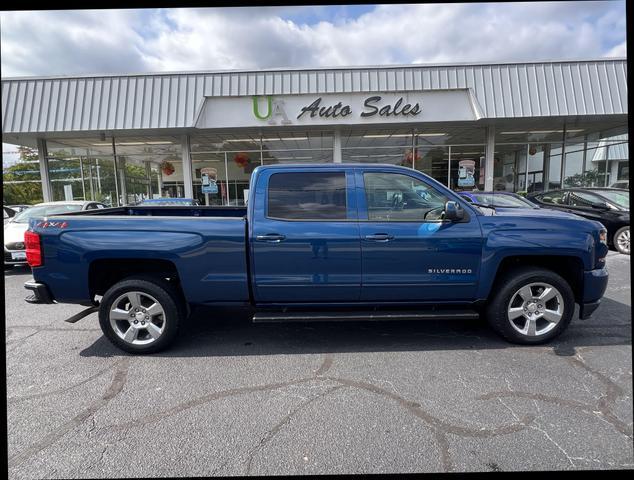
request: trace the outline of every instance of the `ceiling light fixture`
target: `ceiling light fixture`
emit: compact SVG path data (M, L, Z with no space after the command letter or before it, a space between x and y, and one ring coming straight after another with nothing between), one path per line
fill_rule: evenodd
M262 141L279 141L304 140L308 140L308 137L284 137L278 138L280 137L276 138L262 138Z

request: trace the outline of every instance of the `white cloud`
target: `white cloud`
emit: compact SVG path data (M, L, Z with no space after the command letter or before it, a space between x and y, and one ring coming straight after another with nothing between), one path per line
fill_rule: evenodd
M329 11L324 7L215 8L200 9L5 12L0 14L3 76L123 72L267 68L412 63L546 60L625 55L625 12L624 1L610 2L557 2L379 5L373 10L357 17L345 17L343 8ZM288 18L304 19L313 18L312 23L294 22Z
M626 57L626 41L623 41L623 42L617 45L608 51L605 55L605 57L611 58L616 57Z

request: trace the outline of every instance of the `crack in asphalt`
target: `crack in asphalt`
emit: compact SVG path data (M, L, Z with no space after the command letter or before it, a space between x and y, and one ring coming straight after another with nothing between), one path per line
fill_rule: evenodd
M7 397L7 402L10 404L16 403L27 400L44 397L52 395L61 394L69 391L87 383L99 377L107 372L112 369L112 366L108 366L87 378L75 384L55 390L28 395L12 397Z
M253 459L257 452L264 448L268 442L270 442L280 431L283 427L289 423L293 417L313 402L339 389L343 388L343 386L340 385L331 387L319 394L307 400L302 402L294 409L285 416L270 430L262 437L258 443L249 453L249 457L247 463L246 472L247 476L251 474L252 464Z
M588 365L577 351L574 356L563 357L570 363L577 367L585 370L602 383L603 383L606 389L599 398L596 404L592 404L573 400L569 400L554 396L523 391L502 391L490 392L479 396L476 398L483 400L499 399L509 397L537 400L547 403L551 403L565 408L569 408L588 413L600 415L600 418L613 426L616 431L631 439L633 438L633 434L631 425L627 424L618 417L613 411L618 397L626 395L624 390L607 376Z
M418 403L408 399L398 393L366 381L326 375L333 367L334 355L328 352L312 376L261 385L240 387L207 394L187 400L163 411L137 418L127 422L96 427L93 416L122 391L126 382L131 359L126 357L116 363L114 378L102 397L74 417L34 444L9 459L9 468L13 468L57 441L75 427L92 418L91 432L98 433L109 430L125 430L154 423L187 410L221 399L256 392L269 392L312 382L333 382L338 385L329 387L323 392L302 402L275 424L247 454L246 473L251 474L253 460L256 454L266 447L274 437L310 404L337 390L345 387L361 390L375 394L394 402L411 415L423 421L430 430L438 447L442 469L447 472L454 470L449 448L448 435L477 438L490 438L517 432L529 428L540 431L563 452L570 463L575 466L573 460L588 460L577 457L571 457L535 422L537 415L529 414L519 417L511 410L517 422L492 428L472 428L455 424L432 415ZM619 419L613 411L617 398L624 395L624 390L608 377L587 364L579 353L575 351L574 355L562 357L573 365L586 371L600 381L606 389L598 399L596 405L542 394L515 390L491 392L477 396L478 400L498 400L508 408L501 398L510 397L532 399L537 407L537 401L555 404L562 407L597 414L621 433L632 439L631 426ZM102 375L114 367L108 367L77 384L54 391L7 399L12 403L32 398L66 392ZM220 471L232 459L230 458L213 471Z
M64 423L35 443L8 459L8 467L11 468L18 466L31 457L50 446L64 436L72 429L80 425L86 420L92 416L99 410L106 406L109 402L123 390L126 382L129 369L130 361L130 357L126 357L115 364L115 372L111 383L106 390L101 398L94 401L86 408L70 420Z
M315 381L331 381L347 387L360 389L376 394L394 401L412 415L422 420L430 427L439 447L443 469L448 472L453 470L449 452L447 434L451 434L466 437L487 438L516 432L524 429L535 419L535 415L527 415L523 417L516 423L493 428L484 428L476 429L453 424L432 415L423 409L421 405L400 395L368 382L339 377L325 376L317 376L317 372L323 373L332 367L333 357L329 354L325 358L314 376L287 381L255 386L241 387L207 394L176 405L166 410L132 420L125 423L105 425L100 430L128 429L134 426L143 426L160 421L168 417L213 401L247 393L271 391Z

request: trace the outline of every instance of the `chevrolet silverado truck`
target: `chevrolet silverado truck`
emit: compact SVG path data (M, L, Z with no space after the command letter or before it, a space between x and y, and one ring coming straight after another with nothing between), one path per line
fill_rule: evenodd
M568 327L578 303L580 318L588 318L598 306L608 282L606 232L602 224L567 213L543 209L489 208L472 204L431 177L412 169L390 165L345 164L293 165L258 166L252 174L247 207L163 206L128 206L31 219L25 238L27 258L34 276L25 286L34 293L26 300L35 303L76 303L89 307L86 312L97 311L104 335L119 348L132 353L153 353L170 345L192 307L224 307L232 305L250 309L254 322L478 318L484 315L495 331L510 342L535 345L555 338Z

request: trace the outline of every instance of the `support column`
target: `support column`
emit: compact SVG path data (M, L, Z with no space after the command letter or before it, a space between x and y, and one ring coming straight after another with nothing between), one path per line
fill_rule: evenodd
M181 137L182 145L182 166L183 170L184 192L185 198L194 198L193 191L192 164L191 160L189 135L184 135Z
M564 179L566 160L566 140L567 134L566 130L567 128L564 120L563 130L562 141L562 152L560 172L560 188L564 188Z
M493 191L494 169L494 160L495 138L495 128L492 124L486 128L486 139L485 162L485 191Z
M342 163L341 140L341 134L340 130L334 130L333 149L333 163Z
M43 202L48 202L53 201L53 197L52 186L50 181L49 170L49 165L47 156L47 152L46 141L43 139L37 139L38 156L41 178L43 198Z

